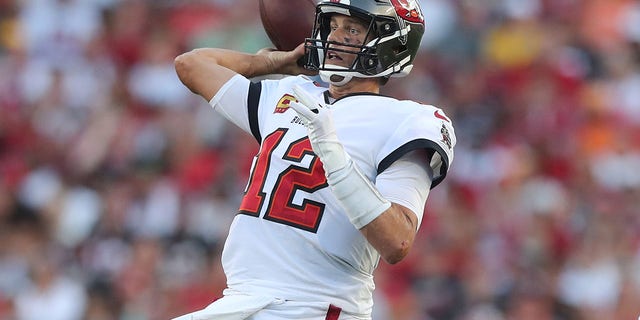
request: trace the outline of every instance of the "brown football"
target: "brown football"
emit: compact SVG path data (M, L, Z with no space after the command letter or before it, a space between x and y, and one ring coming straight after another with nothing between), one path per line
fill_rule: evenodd
M304 42L304 39L311 36L315 14L316 0L259 0L259 7L262 24L267 35L275 47L279 50L287 51L292 50L300 44Z

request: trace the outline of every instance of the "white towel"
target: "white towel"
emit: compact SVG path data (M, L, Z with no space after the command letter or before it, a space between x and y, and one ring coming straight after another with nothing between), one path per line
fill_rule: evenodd
M235 294L225 296L213 302L204 309L175 318L171 320L243 320L274 302L278 300L278 299L271 297L254 296Z

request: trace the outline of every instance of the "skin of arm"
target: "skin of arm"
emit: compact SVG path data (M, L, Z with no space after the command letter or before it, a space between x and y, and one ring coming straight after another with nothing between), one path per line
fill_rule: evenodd
M224 84L236 74L240 74L248 78L272 74L306 74L311 75L315 73L299 66L296 61L304 56L304 44L291 51L277 51L273 49L263 49L254 55L231 50L212 48L206 48L194 49L175 58L174 64L177 75L183 84L194 93L199 95L208 101L213 97Z
M408 253L414 241L418 223L416 215L409 209L396 203L392 203L391 207L367 225L360 229L360 231L368 241L379 253L385 262L391 264L395 264L401 261Z
M272 74L304 74L311 75L316 74L299 66L296 61L304 56L304 47L302 44L295 49L287 52L270 49L263 49L254 55L225 49L209 48L196 49L182 54L175 58L174 64L178 77L185 86L194 93L203 97L206 101L210 101L222 86L235 75L239 74L249 78ZM386 262L392 264L400 262L408 253L414 241L417 228L417 218L411 210L399 204L392 203L391 207L367 225L359 230ZM336 98L352 92L378 92L377 80L354 78L347 86L341 87L330 86L329 92Z

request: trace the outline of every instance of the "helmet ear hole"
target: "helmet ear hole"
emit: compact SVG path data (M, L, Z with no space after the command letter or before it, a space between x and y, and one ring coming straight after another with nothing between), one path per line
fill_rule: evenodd
M369 74L373 75L380 71L376 69L378 69L379 64L379 60L376 52L375 47L369 47L363 49L359 55L360 57L355 61L358 65L359 69L364 71L363 74Z
M378 19L377 23L374 25L376 26L375 30L377 35L381 37L389 36L398 30L398 26L395 22L395 21L388 19Z

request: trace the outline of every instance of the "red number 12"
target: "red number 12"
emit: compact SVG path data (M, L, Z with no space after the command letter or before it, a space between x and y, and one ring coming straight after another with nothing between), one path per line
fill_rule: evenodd
M309 141L307 137L291 143L282 158L289 161L300 164L305 155L313 156L308 168L293 164L279 174L270 193L271 195L265 214L264 219L291 226L316 233L325 208L325 204L305 198L300 205L294 204L293 200L296 192L300 190L310 193L328 186L322 165L317 156L313 152ZM266 137L263 142L258 156L254 163L249 183L240 206L239 213L258 217L267 195L263 190L270 165L272 153L281 142L288 129L278 129Z

